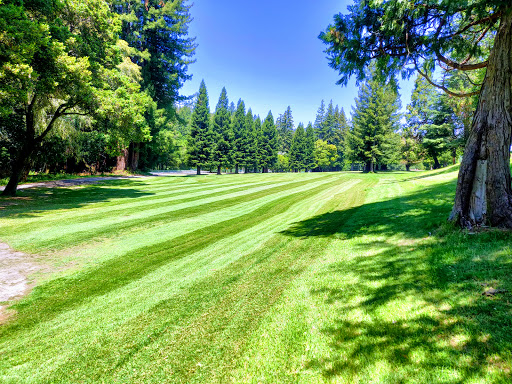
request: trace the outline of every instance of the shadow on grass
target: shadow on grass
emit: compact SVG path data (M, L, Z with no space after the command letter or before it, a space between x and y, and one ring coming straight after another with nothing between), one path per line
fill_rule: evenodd
M329 212L294 224L281 233L296 237L307 237L311 236L326 237L335 236L348 239L357 237L363 234L367 235L371 234L389 236L399 234L411 238L421 238L427 236L438 228L440 223L445 222L453 202L454 182L447 182L422 189L422 191L389 200L366 204L345 210Z
M347 210L330 212L295 224L282 233L290 236L303 237L315 236L353 239L365 236L377 239L369 243L351 245L357 257L331 264L311 293L339 314L337 320L320 330L329 340L330 351L306 363L309 369L318 370L330 381L342 376L345 381L404 383L408 382L463 383L471 382L512 383L512 294L511 232L492 231L471 235L446 226L439 230L439 225L445 221L451 208L454 183L450 182L433 186L399 198L368 204ZM503 293L490 297L481 294L490 287L502 289ZM395 235L395 244L389 239ZM342 283L348 279L354 283ZM333 285L332 280L341 282Z
M110 181L102 181L93 185L86 185L75 188L67 188L63 187L55 188L37 188L22 190L19 191L16 197L0 197L0 217L13 219L30 217L39 212L64 209L69 209L82 207L94 203L107 202L114 199L125 199L136 198L155 194L142 190L145 186L144 182L135 180L112 180Z

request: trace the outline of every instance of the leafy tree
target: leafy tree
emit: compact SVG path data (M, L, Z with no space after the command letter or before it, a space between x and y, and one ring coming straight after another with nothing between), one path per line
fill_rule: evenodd
M150 126L152 136L156 138L163 136L158 134L161 129L166 129L180 116L176 116L177 103L185 99L178 93L185 81L192 77L187 72L196 48L193 38L188 37L188 27L191 21L190 8L186 0L163 0L127 1L115 0L111 2L111 9L120 15L122 25L120 36L132 48L128 58L142 68L140 82L143 90L150 95L158 107L148 109L146 118ZM145 157L141 160L141 165L152 166L158 157L158 146L155 141L139 144L140 139L133 135L130 147L130 157L137 159L140 151ZM134 171L138 166L138 162L132 162L131 167Z
M232 161L233 141L234 139L231 127L231 117L228 107L228 101L227 92L224 86L218 101L213 119L213 146L211 158L212 163L217 167L217 174L221 175L221 167L230 165Z
M299 171L305 168L306 146L306 135L304 126L301 122L297 128L294 134L289 155L289 167L295 171Z
M208 162L211 154L211 138L212 134L210 126L210 113L209 100L206 87L204 80L203 79L200 85L199 93L193 112L191 122L191 128L188 144L189 162L197 167L197 175L201 175L201 167L205 166Z
M337 151L336 146L330 144L323 140L319 139L315 142L315 149L314 154L315 162L317 166L321 171L325 171L333 167L335 162L337 158Z
M364 163L366 172L375 172L377 165L387 165L390 160L390 155L389 148L392 144L394 138L393 134L398 120L397 112L399 108L399 104L398 95L393 84L382 84L374 73L374 76L361 86L356 102L356 106L353 113L352 122L353 127L349 137L350 154L351 160Z
M258 143L259 145L259 162L263 173L267 173L269 169L277 162L278 142L277 143L278 134L275 125L273 116L270 110L261 127Z
M401 146L400 148L401 158L405 164L406 170L410 172L410 167L418 163L422 160L423 156L423 151L421 145L421 139L420 134L417 129L412 126L404 126L401 132Z
M116 15L110 12L107 1L99 0L87 0L63 4L57 0L44 0L36 2L24 2L5 0L0 9L0 34L3 40L1 51L0 72L1 83L0 88L0 131L10 131L9 149L11 162L10 178L3 195L15 195L21 176L29 171L31 158L51 132L59 125L64 129L72 129L68 117L72 115L94 115L99 122L95 129L117 130L117 135L147 137L148 132L144 117L145 110L151 101L145 93L141 93L138 83L123 71L121 47L116 45L119 25ZM136 72L140 70L136 65L130 65ZM19 122L15 126L10 121Z
M244 102L240 99L238 102L237 107L232 119L233 145L232 159L235 166L235 173L238 174L239 172L239 166L244 164L246 157L248 141L248 137L246 115Z
M488 223L494 226L512 228L512 194L510 164L510 154L512 121L509 117L512 106L512 86L509 72L512 65L512 2L503 0L472 0L434 1L412 0L407 2L395 0L369 2L365 0L357 0L355 5L351 6L347 15L336 15L333 23L320 36L328 46L327 52L330 57L330 65L341 73L340 84L346 84L350 76L355 75L359 81L365 77L365 70L371 61L376 61L378 69L391 78L399 72L408 77L416 70L431 83L453 96L464 96L481 95L467 140L458 180L454 205L450 219L467 228ZM434 73L458 71L464 72L479 71L485 68L486 74L481 84L476 84L471 92L464 94L430 77L427 72Z

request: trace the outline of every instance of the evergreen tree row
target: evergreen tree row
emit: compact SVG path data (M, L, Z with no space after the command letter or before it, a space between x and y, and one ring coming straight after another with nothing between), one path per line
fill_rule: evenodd
M277 161L278 145L278 134L273 116L270 111L262 123L259 116L253 116L251 109L246 110L245 103L240 99L236 107L228 101L227 90L223 88L213 115L210 113L209 100L204 79L200 86L199 93L192 114L187 150L190 164L196 167L198 175L205 168L215 168L219 175L222 169L234 169L235 173L239 173L240 169L244 169L246 173L260 171L266 173L273 168Z

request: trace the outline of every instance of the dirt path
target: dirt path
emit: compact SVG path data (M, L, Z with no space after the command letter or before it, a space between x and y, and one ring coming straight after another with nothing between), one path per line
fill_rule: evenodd
M0 325L7 317L6 308L11 301L20 298L29 292L35 283L28 280L30 275L45 268L34 261L34 256L14 251L6 244L0 242Z

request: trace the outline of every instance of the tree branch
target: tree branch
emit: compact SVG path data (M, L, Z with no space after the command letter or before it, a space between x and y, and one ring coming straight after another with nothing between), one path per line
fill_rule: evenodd
M466 71L479 69L487 67L488 63L488 60L485 61L480 63L472 64L464 64L458 63L447 58L440 54L439 51L436 51L436 55L438 60L451 67L459 70Z
M416 62L415 61L415 65L416 69L420 75L426 79L428 83L437 88L442 90L448 94L455 97L468 97L472 96L477 95L481 92L479 91L481 90L468 93L456 93L441 85L437 84L429 78L429 76L420 70Z

